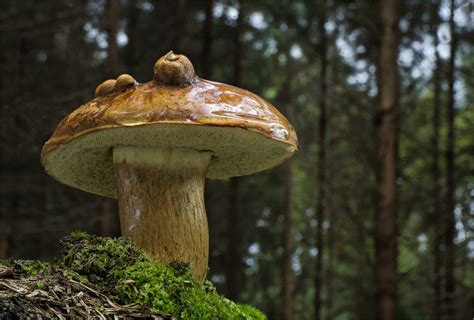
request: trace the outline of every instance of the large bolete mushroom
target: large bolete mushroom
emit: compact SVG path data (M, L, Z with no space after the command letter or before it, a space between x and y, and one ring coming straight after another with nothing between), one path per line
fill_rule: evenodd
M205 178L223 178L246 175L276 166L291 156L297 149L297 139L294 129L281 113L268 102L250 92L228 85L203 80L196 76L191 62L184 56L170 52L158 60L154 68L154 80L140 85L130 75L122 75L116 80L109 80L97 87L95 99L81 106L64 119L44 146L41 155L42 163L49 174L64 184L92 193L118 199L122 234L128 237L150 257L167 263L177 261L189 263L193 275L200 281L204 281L207 273L208 249L208 229L204 203L204 190Z

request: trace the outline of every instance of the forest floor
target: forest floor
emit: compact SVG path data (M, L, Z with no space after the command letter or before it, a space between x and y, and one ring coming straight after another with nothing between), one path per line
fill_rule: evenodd
M158 316L144 310L144 308L133 304L121 305L117 298L105 290L97 290L63 275L61 271L47 277L39 274L30 274L23 269L28 266L19 261L15 261L11 266L0 266L0 319L25 319L29 317L48 319L62 319L77 318L89 319L132 318L165 319L171 318Z
M250 306L237 304L219 295L211 283L207 281L203 284L196 282L189 272L189 267L182 263L174 263L169 266L150 261L127 240L95 237L82 232L75 232L61 241L61 257L53 263L46 263L30 260L0 260L0 319L134 319L138 318L157 319L267 319L263 314Z

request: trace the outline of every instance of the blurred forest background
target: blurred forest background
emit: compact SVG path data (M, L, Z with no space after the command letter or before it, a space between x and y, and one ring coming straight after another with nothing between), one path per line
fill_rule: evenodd
M194 63L198 76L240 86L265 97L281 110L295 126L300 142L299 153L283 166L251 176L207 182L206 197L211 243L209 279L228 297L260 308L272 319L472 319L474 312L474 2L457 0L358 1L336 0L199 0L106 0L24 1L2 0L0 4L1 125L0 176L1 181L0 258L8 257L52 260L58 253L58 239L77 229L104 236L119 236L117 203L61 185L45 174L38 159L41 148L61 119L90 98L101 81L127 72L141 82L150 81L155 60L170 50L187 55Z

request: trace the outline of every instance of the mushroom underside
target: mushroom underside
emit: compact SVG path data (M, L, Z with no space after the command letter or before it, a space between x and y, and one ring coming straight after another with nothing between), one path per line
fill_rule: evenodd
M285 142L268 138L257 132L235 127L205 126L174 124L158 124L152 125L131 127L111 128L88 133L54 149L43 156L43 164L47 172L57 180L67 185L92 193L113 198L117 198L116 191L112 155L112 148L120 146L152 147L165 148L183 148L209 152L212 156L207 172L207 178L222 178L247 175L277 166L291 156L295 150L295 146Z

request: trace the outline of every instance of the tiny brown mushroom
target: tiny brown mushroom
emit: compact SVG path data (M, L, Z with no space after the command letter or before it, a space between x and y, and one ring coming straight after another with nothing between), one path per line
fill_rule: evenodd
M128 237L151 258L167 263L175 261L189 263L191 272L199 281L204 281L207 273L209 244L207 218L204 203L205 177L218 179L251 174L277 166L293 155L297 149L297 138L294 129L285 117L270 103L250 92L236 87L201 79L195 75L191 62L186 57L170 52L156 62L154 70L154 80L137 86L129 95L118 95L113 99L97 99L85 104L59 124L53 135L44 145L41 156L42 163L48 173L63 183L88 192L118 199L122 234ZM93 121L87 121L88 113ZM98 113L102 108L107 111Z
M186 86L190 84L196 78L194 68L192 64L188 58L183 55L176 55L171 51L161 58L155 63L154 70L154 76L156 81L161 84L169 85L182 86Z
M115 87L115 91L118 92L124 91L128 89L137 85L137 83L135 79L131 76L127 74L121 74L116 80Z
M98 97L104 96L109 94L113 92L115 88L116 80L112 79L111 79L105 81L98 86L95 91L95 96Z

